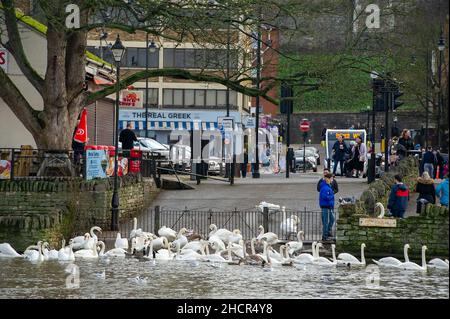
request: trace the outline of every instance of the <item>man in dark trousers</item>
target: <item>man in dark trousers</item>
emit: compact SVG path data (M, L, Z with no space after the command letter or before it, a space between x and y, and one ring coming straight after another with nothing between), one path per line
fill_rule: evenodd
M120 133L119 140L122 144L122 149L124 158L125 157L130 157L130 152L133 148L134 146L134 142L138 140L135 134L131 129L131 123L128 123L126 129L122 130Z
M437 162L436 159L436 157L431 146L428 146L427 149L422 158L422 171L426 171L429 173L430 177L433 177L434 175L434 168Z
M321 183L323 182L325 177L330 174L330 171L326 168L324 168L323 173L323 178L320 179L317 184L317 191L320 192L321 187ZM334 194L338 193L339 190L337 181L333 178L335 177L331 177L331 187L332 189Z
M336 175L337 165L339 162L341 172L341 176L344 176L344 167L345 157L349 150L341 134L337 135L338 140L334 143L333 148L333 159L334 163L333 172L334 177Z
M409 196L409 192L408 188L402 181L402 177L399 175L394 175L395 183L392 188L390 194L388 201L388 206L386 207L390 210L391 216L399 218L404 218L404 214L406 211L408 204Z

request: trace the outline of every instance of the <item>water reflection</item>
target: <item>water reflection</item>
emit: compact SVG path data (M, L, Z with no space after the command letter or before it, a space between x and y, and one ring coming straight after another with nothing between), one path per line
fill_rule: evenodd
M67 277L73 275L73 269L67 273L69 262L50 261L34 264L22 259L0 259L0 298L184 298L449 298L449 278L448 271L430 270L426 273L422 273L380 268L379 273L363 268L350 270L345 268L319 267L313 265L290 267L274 267L272 271L264 271L260 267L225 265L214 267L209 263L170 262L158 261L154 264L150 261L143 262L136 259L113 259L106 260L78 260L74 262L79 276L79 288L66 288ZM140 282L137 278L147 278Z

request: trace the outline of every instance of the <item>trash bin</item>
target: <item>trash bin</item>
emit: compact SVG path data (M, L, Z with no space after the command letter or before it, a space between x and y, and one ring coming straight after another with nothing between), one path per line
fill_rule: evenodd
M135 174L140 173L141 164L142 152L141 150L131 150L130 155L129 168L129 172Z
M429 202L425 199L422 198L417 200L417 204L416 213L419 214L424 214L425 212L426 206Z

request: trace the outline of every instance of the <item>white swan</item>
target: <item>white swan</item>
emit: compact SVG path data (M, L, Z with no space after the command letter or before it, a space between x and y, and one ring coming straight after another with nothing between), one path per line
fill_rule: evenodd
M105 253L105 243L102 241L98 241L97 245L100 246L101 249L99 253L99 257L110 257L125 258L127 253L127 251L122 248L114 248L110 250Z
M281 209L280 205L270 203L263 201L259 203L259 205L254 206L261 212L263 212L265 207L267 207L269 211L269 213L273 212L277 212Z
M402 264L397 266L395 267L401 269L406 270L425 271L427 271L427 265L426 260L425 253L427 249L427 246L423 245L422 248L422 266L410 261L402 263Z
M1 243L0 246L0 258L12 258L23 257L22 255L18 254L14 248L8 243Z
M167 244L165 247L165 248L158 250L158 251L155 255L155 259L162 260L173 260L175 256L170 250L170 247L168 243ZM151 246L151 243L150 244Z
M259 235L257 236L257 240L262 241L260 240L264 240L270 245L272 245L278 243L278 237L275 233L271 232L264 232L264 228L261 224L258 228L259 232Z
M385 215L385 210L384 206L381 202L377 202L375 205L375 211L378 207L380 210L380 214L376 217L379 218L383 218Z
M295 252L300 251L303 247L304 232L303 231L299 231L297 234L297 241L291 241L286 244L286 248L289 255L292 256Z
M394 257L384 257L377 261L377 260L372 259L372 261L376 264L380 266L389 267L395 267L401 265L402 263L401 261ZM409 262L408 251L408 250L410 247L410 245L409 244L405 244L404 247L404 256L405 262Z
M182 249L188 242L188 240L185 234L187 231L187 229L185 228L181 228L179 232L176 239L172 242L172 244L175 248L178 243Z
M197 252L201 252L202 251L204 247L203 247L207 242L203 240L199 240L201 241L192 241L187 243L183 248L185 249L189 249Z
M221 252L226 250L225 249L225 248L221 242L217 240L214 240L211 244L212 248L215 250L215 254L210 254L208 245L205 246L206 252L205 256L201 259L209 262L227 262L227 260L221 256Z
M239 244L242 239L243 239L242 236L241 231L238 229L234 229L232 233L228 238L230 243L232 243Z
M129 238L131 239L138 236L141 236L143 232L141 228L138 229L137 226L137 219L135 216L133 219L133 228L130 233Z
M299 224L299 220L298 216L294 215L292 215L288 218L284 218L280 225L280 233L285 235L288 236L292 233L297 233L297 225ZM285 216L285 207L282 207L283 216Z
M364 248L366 247L365 243L361 243L361 261L352 255L348 253L340 253L337 258L337 263L339 264L343 264L347 266L365 266L366 262L364 254Z
M71 239L69 242L69 246L66 247L65 244L65 240L63 239L62 247L58 252L58 260L61 261L73 261L75 260L75 256L73 250L73 242Z
M93 232L95 231L99 231L97 232L102 233L102 229L98 226L93 226L92 228L91 226L90 233L91 237L93 238L95 243L97 243L98 239L97 235Z
M25 258L31 261L41 262L45 260L42 250L42 245L43 245L42 241L40 241L36 244L38 245L34 245L27 247L24 253Z
M315 240L312 244L311 252L313 252L311 254L307 253L302 253L298 256L294 258L291 258L291 259L293 263L308 264L313 263L316 257L316 247L317 243Z
M254 242L256 242L256 238L252 238L251 243L251 254L247 254L246 249L245 243L242 240L243 254L243 262L248 265L262 265L264 259L259 256L260 255L255 254Z
M163 249L161 248L167 247L168 244L169 246L169 242L167 238L163 236L151 240L153 243L153 249L156 250Z
M228 244L230 236L233 236L233 232L232 232L225 228L217 229L217 227L215 224L211 224L209 228L210 228L210 232L208 237L209 239L214 236L218 238L224 242L224 244Z
M445 269L449 270L449 265L448 260L445 260L445 261L439 258L434 258L429 261L427 266L430 268Z
M74 250L85 249L85 245L90 238L91 240L91 235L88 233L86 233L82 236L77 236L71 239L73 243L73 248Z
M125 250L128 250L129 246L128 239L126 238L122 238L120 232L117 233L115 244L114 247L117 248L121 248Z
M335 251L335 244L333 244L331 245L332 253L332 260L327 259L329 258L321 257L319 254L320 247L323 247L322 243L318 243L316 246L316 258L314 262L314 264L316 264L320 266L333 266L337 265L337 261Z
M99 257L96 246L94 246L88 249L83 249L79 250L74 253L76 259L77 258L84 258L88 259L97 258Z
M178 242L177 241L176 246L177 252L175 258L175 260L186 261L190 261L203 260L204 252L202 248L201 250L202 254L200 254L193 250L184 248L180 250L180 243Z
M162 226L158 231L158 235L161 237L166 237L168 241L172 242L173 241L176 239L177 233L172 229L165 226Z

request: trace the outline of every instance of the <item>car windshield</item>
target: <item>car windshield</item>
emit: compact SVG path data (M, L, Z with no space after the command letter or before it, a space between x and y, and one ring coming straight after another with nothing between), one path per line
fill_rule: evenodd
M141 145L147 148L152 149L161 149L163 150L167 148L165 146L160 143L152 139L141 139L139 140L141 144Z
M315 153L313 151L306 149L306 151L305 155L308 157L314 156ZM294 152L295 156L298 157L303 157L303 150L298 150Z

